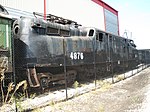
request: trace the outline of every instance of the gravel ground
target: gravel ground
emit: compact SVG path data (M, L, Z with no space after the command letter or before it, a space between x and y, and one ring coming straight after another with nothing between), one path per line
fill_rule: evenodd
M108 84L105 85L99 89L95 90L97 91L92 91L68 100L68 101L63 102L55 104L55 102L51 102L48 106L34 110L35 112L39 111L46 112L150 112L149 106L150 100L150 68L148 68L139 73L134 76L120 82L112 85Z

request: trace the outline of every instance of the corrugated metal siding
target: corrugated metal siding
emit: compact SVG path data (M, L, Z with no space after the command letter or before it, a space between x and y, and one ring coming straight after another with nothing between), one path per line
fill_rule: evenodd
M0 0L0 4L8 11L9 15L10 15L15 18L18 17L22 16L27 17L33 17L33 12L43 12L43 6L44 8L43 4L43 0L37 0L39 1L35 0Z
M114 14L106 9L104 9L105 17L105 19L106 31L114 34L118 35L118 28L119 30L118 25L118 19L117 15Z
M44 10L44 1L42 0L0 0L0 4L3 6L12 8L17 9L24 11L31 12L43 12Z
M14 8L14 7L18 9L23 8L23 4L23 0L0 0L0 4L4 6L10 7ZM25 3L27 1L25 0L24 0Z
M34 17L33 14L33 13L28 12L19 10L17 9L11 8L9 7L5 7L5 8L8 12L11 17L16 18L20 18L21 16L26 17Z
M104 18L103 7L90 0L47 0L47 13L49 13L65 18L70 19L76 21L80 24L84 26L91 27L95 27L102 30L105 30Z

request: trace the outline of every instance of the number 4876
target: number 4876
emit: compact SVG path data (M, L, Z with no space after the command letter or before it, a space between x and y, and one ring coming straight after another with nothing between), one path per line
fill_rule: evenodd
M70 54L70 58L75 60L82 59L84 58L83 53L79 52L71 52Z

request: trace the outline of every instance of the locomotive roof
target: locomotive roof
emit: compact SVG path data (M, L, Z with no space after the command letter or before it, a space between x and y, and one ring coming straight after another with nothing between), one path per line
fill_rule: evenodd
M63 18L63 17L56 16L51 14L47 14L46 16L46 20L50 22L57 23L65 25L73 24L77 26L81 26L81 24L79 24L76 22L72 20ZM33 12L34 16L36 17L37 16L44 17L44 15L40 13L36 12Z
M37 18L33 18L33 20L34 24L41 25L41 27L45 27L43 28L49 27L58 28L66 30L69 30L70 26L68 25L63 25L58 23L52 22L47 21L42 19Z
M113 34L109 32L101 30L97 28L92 27L94 28L92 29L96 29L96 31L102 32L106 34L108 34L112 36L114 36L120 38L126 39L130 41L134 41L132 39L126 38L122 36Z
M47 28L49 27L59 29L66 30L71 31L69 30L73 31L77 31L77 29L80 33L80 31L83 32L87 32L91 30L92 29L96 31L97 32L105 33L106 34L120 38L127 40L130 42L134 40L132 40L118 35L115 35L109 32L103 31L97 28L93 27L84 27L80 25L77 25L77 23L70 20L64 19L63 18L52 15L48 15L51 16L51 20L49 21L42 19L44 18L39 18L35 16L35 18L30 18L36 27L40 27ZM58 22L59 21L54 21L53 18L55 18L55 20L61 20ZM65 22L65 24L60 23L62 22ZM23 16L22 18L24 18ZM71 23L72 21L72 25Z

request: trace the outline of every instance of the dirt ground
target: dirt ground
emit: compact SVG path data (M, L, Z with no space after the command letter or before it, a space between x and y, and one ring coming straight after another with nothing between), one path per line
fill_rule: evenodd
M148 68L132 77L112 85L108 85L96 90L97 91L92 91L88 93L78 96L67 101L55 104L56 103L52 103L45 107L35 110L33 111L52 112L150 112L149 106L150 100L150 68Z

